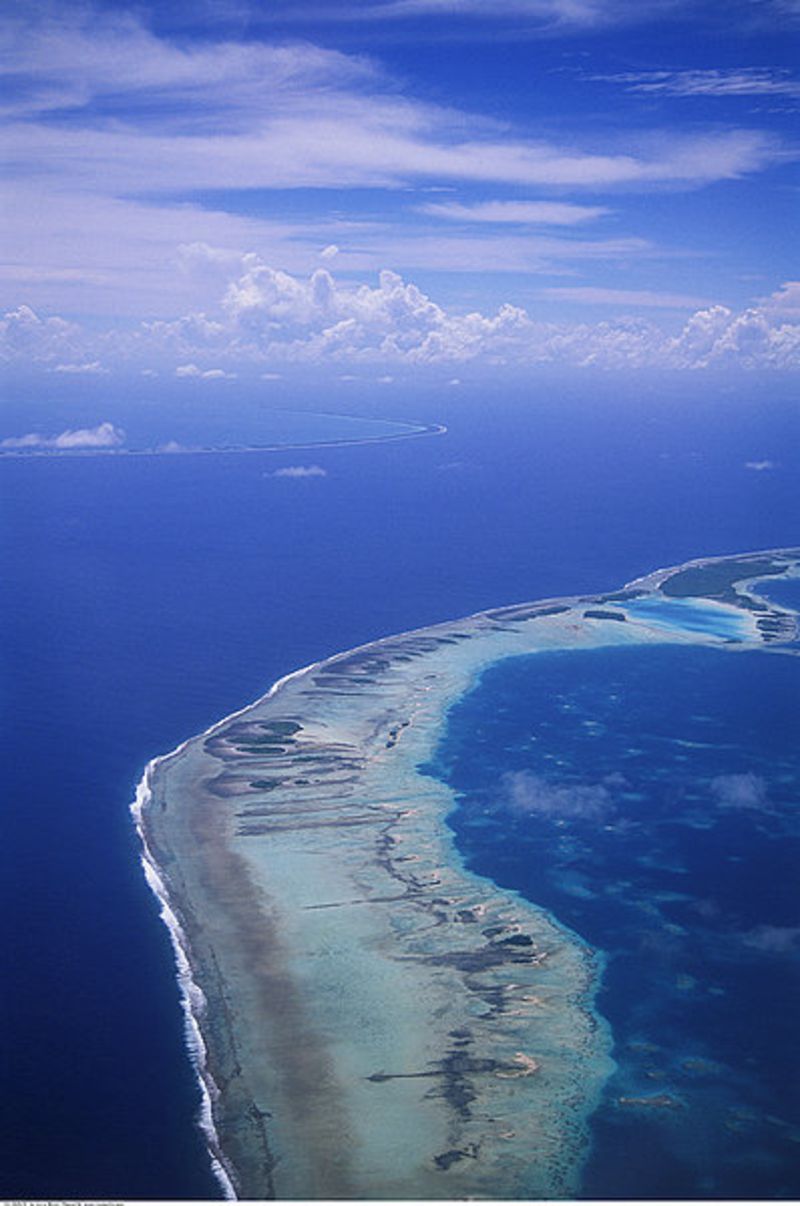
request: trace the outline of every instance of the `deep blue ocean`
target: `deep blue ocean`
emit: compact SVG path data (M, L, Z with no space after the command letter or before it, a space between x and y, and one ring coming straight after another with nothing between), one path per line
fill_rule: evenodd
M7 460L0 463L3 666L2 754L5 795L0 842L3 939L1 1053L4 1086L1 1190L6 1197L169 1198L218 1196L193 1121L198 1095L183 1048L181 1019L168 939L140 870L128 807L145 762L261 694L283 672L372 638L493 606L549 595L608 590L650 569L703 555L799 543L800 426L794 402L710 387L696 379L622 394L612 381L538 390L430 391L382 406L387 417L447 423L448 435L383 444L237 456ZM566 864L533 875L533 856L520 871L562 919L611 952L608 968L621 968L599 999L627 1053L632 1035L659 1048L621 1061L617 1097L664 1090L684 1102L657 1124L642 1151L627 1148L635 1110L607 1108L598 1121L588 1192L637 1192L652 1164L661 1187L700 1185L685 1150L685 1121L705 1092L711 1113L735 1102L772 1112L781 1124L742 1122L743 1146L761 1162L741 1172L772 1192L789 1184L777 1153L790 1104L775 1052L794 1041L787 1015L775 1006L781 960L753 945L769 928L798 925L787 898L790 848L776 812L760 820L754 883L772 885L763 913L737 902L755 817L726 813L709 829L668 821L664 804L648 870L642 829L616 845L606 834L567 874ZM712 778L736 773L751 750L772 808L786 803L771 768L792 687L789 658L757 662L744 656L725 664L737 667L722 720L735 748L715 764ZM465 855L501 883L514 873L499 823L471 827L468 802L456 827ZM661 724L683 686L677 660L642 681L621 665L612 668L647 717ZM653 951L648 992L633 992L626 944L664 922L675 927L676 963ZM730 1068L745 1050L755 1069L736 1074L675 1073L676 1064L697 1058ZM714 870L707 899L725 899L722 919L693 912L698 877ZM347 403L330 395L321 409L378 414L378 402L356 391ZM507 715L503 754L513 771L520 731ZM632 895L597 892L600 874L631 881ZM326 472L305 478L273 477L276 467L313 464ZM725 1012L734 980L748 990L739 1018ZM635 907L655 891L667 894L653 918ZM126 417L85 407L75 424ZM559 840L532 827L519 849ZM630 735L624 725L608 748L609 767ZM587 763L581 774L594 783L606 766ZM762 1069L769 1103L752 1096ZM582 691L581 679L568 676L562 691ZM766 460L776 469L753 472L745 463ZM558 724L551 733L568 743L573 731ZM617 780L614 818L624 821ZM707 676L692 670L701 697Z

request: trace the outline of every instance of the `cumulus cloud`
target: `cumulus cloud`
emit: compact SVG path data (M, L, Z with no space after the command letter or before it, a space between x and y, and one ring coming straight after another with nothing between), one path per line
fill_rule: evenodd
M717 305L698 312L689 319L680 337L672 342L673 359L677 367L703 367L728 364L750 369L763 367L788 368L800 366L800 325L775 322L764 308L753 307L736 315L727 307Z
M787 281L769 296L761 300L762 307L765 311L774 315L782 315L800 319L800 281Z
M529 814L556 819L581 819L599 821L605 819L613 809L613 799L607 787L601 784L593 785L553 784L530 771L504 773L501 780L503 802L510 811L522 814Z
M270 476L279 478L298 479L318 478L327 476L327 471L319 465L313 464L311 465L298 465L281 467L273 472Z
M0 346L3 359L32 358L38 361L51 361L80 348L84 335L76 324L59 317L41 318L30 306L23 304L17 308L4 314L0 324Z
M245 364L272 375L291 363L336 364L347 370L366 363L387 373L398 363L412 366L477 364L518 369L547 364L615 370L650 369L700 370L726 367L749 370L784 370L800 368L800 324L763 302L738 313L717 303L694 311L675 335L646 318L625 316L596 322L553 322L544 304L538 316L507 302L493 313L457 312L437 303L414 283L389 270L380 273L376 284L339 282L322 266L305 278L272 267L255 255L240 257L238 275L227 285L216 315L196 314L144 324L132 331L113 330L97 336L56 318L42 319L23 306L0 323L0 352L5 358L50 364L54 348L67 338L75 351L74 362L108 361L170 365L178 377L197 381L230 378ZM661 295L635 292L625 296L654 304ZM204 369L199 365L213 357L216 367ZM600 291L608 303L616 291ZM576 297L598 300L581 289ZM671 303L691 300L666 296Z
M306 282L256 262L228 289L223 305L242 340L250 339L290 359L401 359L416 363L481 359L523 362L564 362L613 368L646 366L699 368L728 363L748 367L789 367L800 364L800 325L774 324L763 309L754 308L737 315L724 306L711 306L692 314L678 337L665 337L658 327L638 319L588 325L561 326L532 319L524 309L505 303L494 315L456 314L446 311L415 286L389 270L380 273L378 286L341 287L325 269L318 269Z
M713 800L720 807L731 810L762 810L768 802L766 781L752 772L720 775L711 780L710 787Z
M104 449L118 447L124 443L125 434L123 430L106 421L93 428L87 429L68 429L56 436L45 436L38 433L29 433L20 437L9 437L0 442L0 447L11 450L17 449L68 450L93 449Z

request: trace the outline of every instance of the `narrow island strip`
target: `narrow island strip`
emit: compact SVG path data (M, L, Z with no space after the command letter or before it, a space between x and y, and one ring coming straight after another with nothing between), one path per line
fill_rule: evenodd
M800 576L800 549L779 549L733 557L707 558L652 573L613 593L519 604L379 640L288 674L262 698L147 766L133 806L147 876L172 937L190 1051L202 1089L201 1123L220 1188L229 1198L342 1199L566 1198L576 1195L589 1141L588 1122L613 1067L609 1029L593 1005L602 969L600 957L544 910L464 868L444 820L455 802L450 789L421 770L438 745L450 706L499 659L545 651L663 643L715 645L729 654L753 648L796 656L798 614L758 595L758 580Z

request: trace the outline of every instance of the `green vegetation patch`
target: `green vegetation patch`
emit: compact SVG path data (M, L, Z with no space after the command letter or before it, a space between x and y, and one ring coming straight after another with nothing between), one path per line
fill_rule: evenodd
M734 584L745 579L783 574L787 568L785 562L763 558L740 558L682 570L664 580L660 587L661 593L673 597L710 597L717 598L730 595Z

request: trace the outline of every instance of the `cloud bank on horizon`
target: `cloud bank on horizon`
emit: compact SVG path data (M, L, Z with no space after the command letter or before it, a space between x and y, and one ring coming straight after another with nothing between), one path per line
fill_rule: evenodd
M786 260L795 220L790 177L798 154L792 133L800 82L785 61L798 8L791 0L733 1L723 21L717 5L677 0L372 0L334 6L312 3L191 7L176 0L148 9L110 0L71 7L38 1L10 4L0 22L0 70L9 86L0 119L9 164L1 330L5 358L60 375L151 368L196 381L231 379L238 370L324 361L465 362L518 366L546 363L621 368L798 367L800 348L797 272Z
M786 370L800 366L800 323L785 320L796 308L800 282L790 282L760 304L738 313L716 304L691 314L676 334L669 334L651 320L626 316L595 323L557 323L533 319L524 309L505 303L494 314L452 312L435 303L414 284L389 271L381 272L378 285L342 285L322 267L305 280L274 269L248 254L241 275L229 284L216 317L196 313L166 321L146 322L133 329L113 329L99 334L59 318L42 318L25 305L0 319L0 347L4 359L48 366L65 355L102 357L106 363L144 371L154 364L174 367L174 376L194 382L232 380L241 375L265 378L264 365L387 364L419 367L475 363L516 368L546 364L607 369L688 369L729 368ZM87 365L90 372L105 371L97 358ZM634 299L640 305L653 306L653 298ZM238 374L220 365L237 366ZM623 294L622 306L633 299Z

